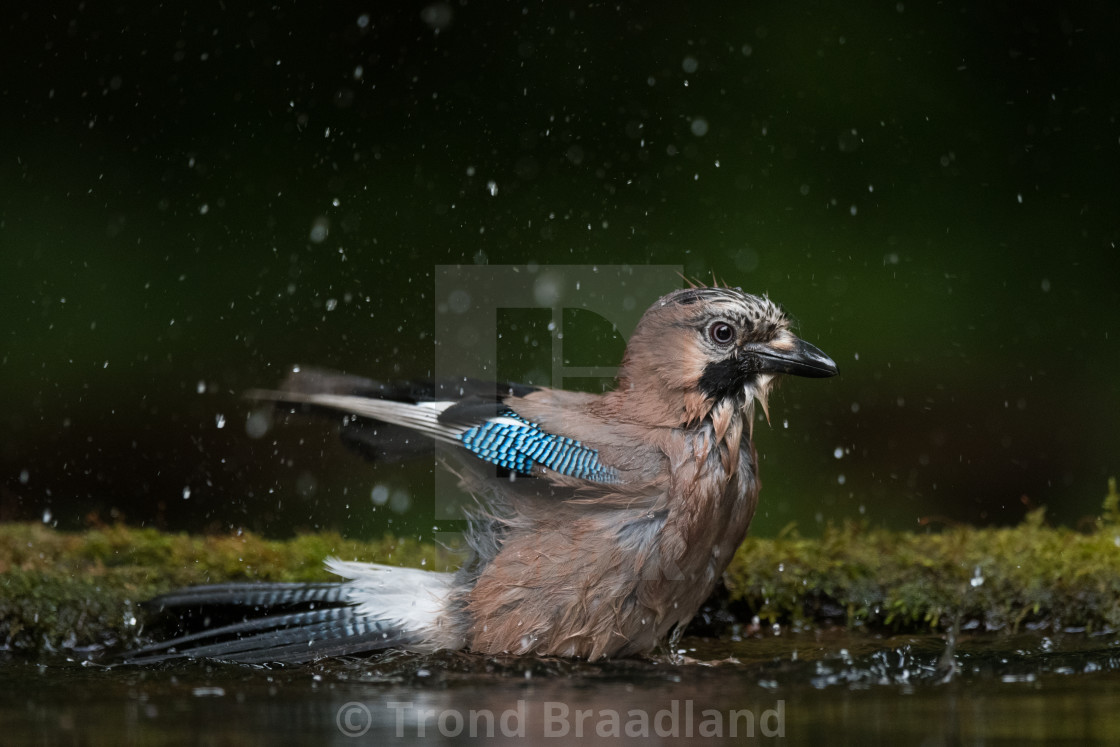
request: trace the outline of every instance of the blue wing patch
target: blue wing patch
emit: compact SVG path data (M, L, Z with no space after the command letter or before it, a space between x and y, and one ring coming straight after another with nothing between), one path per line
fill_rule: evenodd
M499 414L503 421L488 420L463 432L459 437L465 447L483 460L523 475L531 475L533 467L537 464L564 475L597 482L612 483L618 480L618 472L600 462L597 450L585 446L578 440L549 433L510 410L505 410Z

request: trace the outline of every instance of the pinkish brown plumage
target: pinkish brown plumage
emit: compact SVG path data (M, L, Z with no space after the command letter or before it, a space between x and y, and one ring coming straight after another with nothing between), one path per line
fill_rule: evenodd
M164 608L211 603L264 607L267 613L234 629L208 631L136 651L135 661L153 661L177 655L251 661L290 661L390 647L418 649L465 648L476 652L574 656L592 659L648 653L675 628L685 626L711 592L748 530L758 499L757 455L750 439L754 402L765 404L777 375L834 376L836 365L818 349L792 335L786 314L768 299L725 288L691 288L664 296L646 312L628 343L616 390L599 395L521 386L490 389L460 381L455 400L438 390L403 397L400 389L367 380L315 371L301 373L267 398L348 413L344 434L371 447L369 421L401 426L464 448L454 471L488 509L475 517L469 538L474 554L457 574L425 573L369 564L330 562L329 568L350 580L339 584L195 587L155 600Z

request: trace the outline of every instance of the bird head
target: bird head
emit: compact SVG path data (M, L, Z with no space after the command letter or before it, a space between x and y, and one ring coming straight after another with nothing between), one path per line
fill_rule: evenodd
M839 373L835 362L820 349L792 334L790 320L781 308L766 297L754 296L733 288L701 287L678 290L661 298L643 316L629 342L620 375L620 390L630 389L663 424L684 425L700 421L716 407L748 410L757 399L767 416L767 396L777 376L784 374L808 377L829 377Z

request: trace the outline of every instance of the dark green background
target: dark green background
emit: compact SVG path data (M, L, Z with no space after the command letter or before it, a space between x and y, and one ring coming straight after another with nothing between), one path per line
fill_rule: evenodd
M1117 12L1113 3L778 3L574 5L563 3L278 3L61 4L5 14L0 129L0 516L81 525L91 516L191 530L245 527L278 535L320 526L362 536L391 528L431 536L432 465L369 467L342 451L322 424L291 424L250 439L242 390L274 384L294 361L386 377L427 375L432 366L433 268L446 264L665 264L769 294L799 319L801 333L840 362L839 380L787 382L771 402L775 425L756 427L765 485L756 531L772 534L794 519L804 531L850 515L901 528L923 521L1011 522L1039 503L1068 525L1094 514L1118 461L1118 373L1120 111ZM411 495L409 512L370 509L374 484ZM617 358L622 342L590 334L603 340L600 355ZM518 356L503 348L510 375L519 374ZM536 370L529 349L521 373Z

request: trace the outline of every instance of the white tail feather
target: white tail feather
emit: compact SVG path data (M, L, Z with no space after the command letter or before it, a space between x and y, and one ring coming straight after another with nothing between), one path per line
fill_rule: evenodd
M403 630L431 635L438 629L441 617L445 614L454 574L366 563L341 561L335 558L328 558L325 564L329 571L350 580L348 586L352 602L358 606L358 613L378 619L399 623Z
M309 404L329 408L345 413L357 415L412 429L433 438L449 443L458 443L460 434L466 429L461 426L449 426L439 422L439 415L455 403L451 401L434 401L411 404L390 400L348 395L320 394L307 394L296 392L268 391L259 392L252 393L256 398L287 402Z

